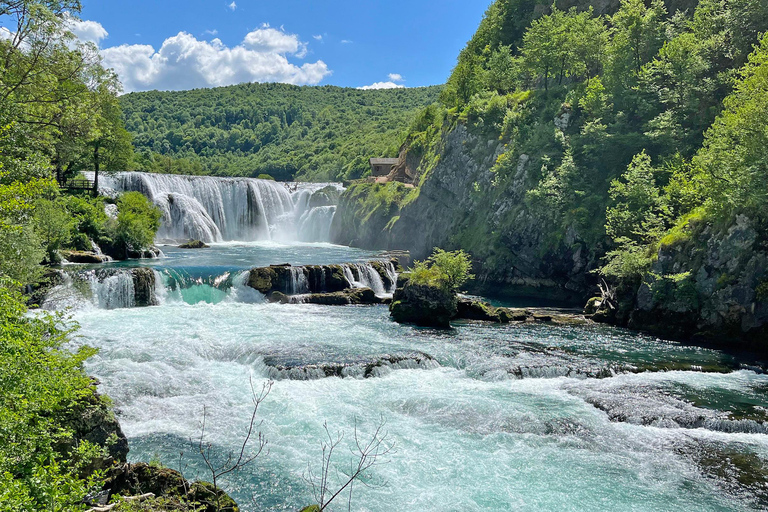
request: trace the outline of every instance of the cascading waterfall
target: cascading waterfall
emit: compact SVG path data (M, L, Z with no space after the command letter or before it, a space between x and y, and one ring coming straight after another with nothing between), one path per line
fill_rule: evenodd
M309 293L310 290L306 275L304 273L304 269L300 267L291 267L290 271L291 273L291 290L289 290L289 295L298 295L302 294Z
M138 191L150 198L162 211L162 224L157 236L162 240L180 240L197 239L206 242L272 240L291 240L316 242L329 240L330 226L336 206L311 206L312 193L329 184L293 184L289 185L268 180L248 178L225 178L202 176L167 175L136 172L126 172L104 177L101 181L106 189L118 192Z
M366 287L372 289L376 295L382 296L393 293L397 280L397 273L391 261L382 262L392 285L387 287L377 270L369 263L353 264L345 264L341 266L345 276L351 288L362 288Z

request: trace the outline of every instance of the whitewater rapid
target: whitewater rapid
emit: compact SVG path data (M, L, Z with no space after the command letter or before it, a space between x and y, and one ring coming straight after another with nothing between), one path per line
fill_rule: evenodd
M100 350L86 365L89 373L100 380L100 389L113 398L120 422L129 440L131 462L157 458L191 478L209 479L189 440L199 435L203 406L208 410L207 429L216 454L238 449L250 415L250 383L275 382L259 416L270 450L245 470L224 480L223 485L246 511L294 511L314 501L311 488L302 477L309 467L319 470L324 425L345 435L337 468L346 467L353 430L370 433L382 419L396 450L369 474L371 485L355 487L352 509L375 512L441 510L519 510L530 511L595 510L683 510L728 511L765 509L766 495L739 483L739 470L730 461L767 465L768 445L766 430L768 378L721 352L687 346L603 326L497 325L465 322L447 331L415 328L391 322L386 306L325 306L305 304L270 304L242 281L249 267L273 264L345 264L350 286L377 286L365 263L380 254L325 243L218 242L209 249L188 251L163 246L167 258L68 270L94 276L83 281L92 294L87 306L70 312L82 328L74 346L86 343ZM157 273L157 306L131 307L127 283L112 278L129 275L132 266L142 265ZM715 368L723 372L656 371L666 366Z

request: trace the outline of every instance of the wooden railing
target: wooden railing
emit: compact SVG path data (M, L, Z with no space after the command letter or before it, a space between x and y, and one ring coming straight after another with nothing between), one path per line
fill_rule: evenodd
M57 181L61 189L72 191L94 191L95 186L93 181L83 177L79 177L67 179L60 174L57 173Z

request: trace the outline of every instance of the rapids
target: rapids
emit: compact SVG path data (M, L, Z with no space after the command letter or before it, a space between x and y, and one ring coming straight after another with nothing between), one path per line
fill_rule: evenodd
M258 413L269 450L241 472L227 476L222 485L246 511L294 511L316 501L304 476L309 468L320 471L325 427L345 435L336 453L331 487L347 468L355 427L365 438L382 420L395 449L354 488L352 510L377 512L458 511L671 510L731 511L768 508L768 375L720 351L692 347L604 326L494 325L459 321L447 332L392 323L386 306L333 306L270 303L245 284L249 268L279 264L341 264L350 287L369 287L381 295L391 292L367 262L387 255L323 243L335 207L312 199L319 186L296 186L258 180L184 177L124 173L106 183L115 190L138 190L150 196L164 211L161 239L199 238L213 243L210 249L185 250L163 245L164 258L66 267L61 283L50 291L44 307L68 311L81 328L72 348L85 343L100 349L86 366L112 400L129 441L131 462L158 459L190 478L210 479L195 447L205 406L207 439L220 456L239 449L251 414L251 379L256 386L274 379L273 389ZM293 293L307 291L302 273L296 272ZM141 299L157 305L136 308L137 286L142 286ZM335 510L347 509L345 500Z
M78 343L87 343L101 350L86 366L114 400L135 461L157 458L190 477L207 478L190 440L199 435L203 406L208 409L207 432L219 454L238 448L248 422L251 378L258 384L275 378L274 386L260 413L270 450L242 472L227 479L224 486L246 510L296 510L314 500L303 475L309 465L319 471L324 424L345 434L343 446L349 446L356 423L361 432L370 432L382 418L396 448L386 464L373 468L368 484L354 487L353 510L381 511L466 510L740 510L765 507L766 496L739 482L740 472L751 468L727 466L734 454L756 464L755 472L764 471L768 448L765 425L768 378L721 352L686 346L612 328L458 323L449 332L402 326L390 321L386 306L348 307L265 303L257 292L238 298L237 276L249 267L271 263L320 264L347 262L359 265L378 254L325 244L217 243L210 250L186 251L164 246L165 259L102 265L118 269L140 264L156 269L171 294L154 307L109 309L99 302L71 313L81 327ZM693 371L648 371L664 365L717 369L728 373ZM347 468L349 450L339 450L338 469ZM328 367L340 367L339 376L324 377ZM171 291L173 278L188 283Z

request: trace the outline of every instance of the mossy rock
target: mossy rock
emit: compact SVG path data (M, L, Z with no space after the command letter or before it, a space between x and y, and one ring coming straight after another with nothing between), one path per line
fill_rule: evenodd
M320 509L319 505L311 505L301 509L301 511L299 512L320 512L321 509Z
M266 295L272 291L274 287L274 284L277 280L277 275L273 267L263 267L259 268L254 268L250 270L247 285L252 288Z
M182 249L192 249L209 248L210 246L199 240L192 240L192 241L179 245L178 247Z
M591 297L588 301L584 308L584 313L588 315L592 315L598 312L598 311L602 305L603 300L602 297Z
M390 305L390 313L393 319L400 323L409 323L421 326L444 328L449 328L451 319L455 318L458 310L458 298L455 292L440 287L412 283L407 279L404 285L398 285Z

